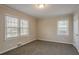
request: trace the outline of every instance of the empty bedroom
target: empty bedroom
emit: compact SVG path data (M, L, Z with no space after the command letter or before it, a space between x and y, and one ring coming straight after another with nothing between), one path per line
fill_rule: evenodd
M0 4L0 55L79 55L79 4Z

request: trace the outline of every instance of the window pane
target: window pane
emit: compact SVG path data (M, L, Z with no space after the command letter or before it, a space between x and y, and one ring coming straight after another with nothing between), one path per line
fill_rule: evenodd
M7 26L7 33L10 32L17 32L17 28L13 28L9 27L9 29Z
M23 35L28 35L29 33L29 24L27 20L21 20L20 23L20 34Z
M17 35L16 33L8 33L7 36L7 38L14 37L18 36Z
M68 21L66 20L61 20L59 21L58 21L57 25L58 23L58 35L68 35Z
M7 27L17 27L18 26L18 22L17 18L9 17L11 16L6 16L6 23Z
M18 36L18 19L10 16L5 16L5 20L6 26L5 24L6 28L6 36L7 38L14 37Z
M28 32L27 28L23 28L22 30L21 28L21 35L24 35L29 34L29 30Z
M28 28L29 24L27 20L20 20L20 27L23 27L26 28L24 27Z

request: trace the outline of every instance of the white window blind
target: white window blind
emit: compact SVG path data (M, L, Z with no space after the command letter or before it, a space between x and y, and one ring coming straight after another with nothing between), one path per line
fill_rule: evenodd
M18 19L10 16L5 16L5 23L6 27L5 25L6 29L6 36L7 38L14 37L18 36Z
M58 28L57 31L58 29L58 35L68 35L68 20L59 20L57 24Z
M22 19L20 19L20 20L14 17L10 16L5 16L5 34L6 38L10 38L19 36L28 35L29 33L29 24L28 20Z
M28 35L29 33L29 22L26 20L20 20L20 35Z

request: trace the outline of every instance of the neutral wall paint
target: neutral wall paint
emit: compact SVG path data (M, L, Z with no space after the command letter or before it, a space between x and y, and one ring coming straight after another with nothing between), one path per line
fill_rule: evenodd
M36 40L36 19L33 17L27 15L19 11L13 9L5 6L6 5L0 5L0 53L2 53L17 47L18 42L19 43L23 44L22 45L30 42ZM7 15L11 15L17 17L19 19L23 18L24 19L28 20L30 24L30 28L29 26L30 32L29 30L30 34L29 36L18 36L17 38L13 38L9 40L5 40L5 24L4 26L5 22L4 16Z
M72 15L64 15L66 16L61 16L49 18L41 19L38 20L38 40L42 40L46 41L57 42L63 43L72 44L73 40L73 35L72 31L73 33L72 26L72 21L73 23L72 19ZM57 23L58 21L63 19L64 21L64 17L65 19L66 17L69 22L69 35L63 35L65 36L57 35Z

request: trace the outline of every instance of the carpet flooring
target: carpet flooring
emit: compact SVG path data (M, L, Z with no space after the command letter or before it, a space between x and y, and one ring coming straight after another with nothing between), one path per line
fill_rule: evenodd
M66 44L53 42L42 41L36 40L38 41L34 41L25 45L20 47L7 52L2 54L3 55L79 55L79 54L76 49L76 48L69 44Z

